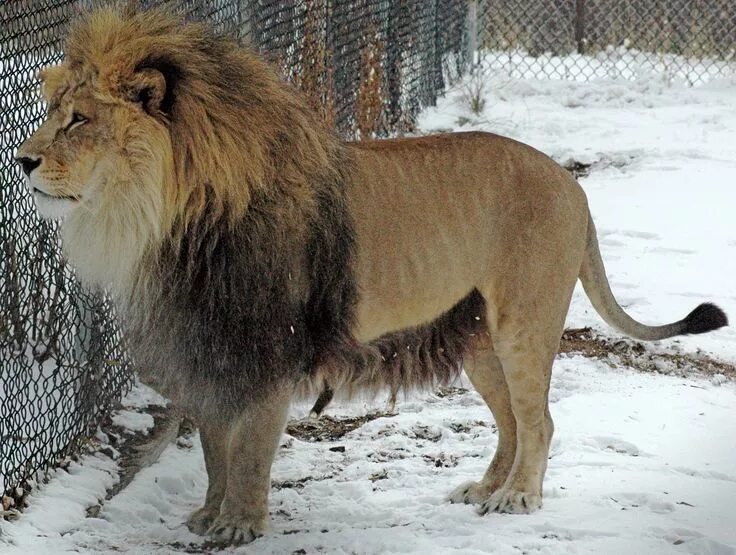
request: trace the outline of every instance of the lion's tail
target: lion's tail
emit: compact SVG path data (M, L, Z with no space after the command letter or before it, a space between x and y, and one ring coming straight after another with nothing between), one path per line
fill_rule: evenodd
M703 303L698 306L683 319L666 325L654 326L645 325L631 318L616 301L610 288L601 256L594 224L589 212L586 250L579 276L585 291L594 308L608 324L633 338L641 340L657 340L684 334L698 334L715 330L728 324L727 315L717 306L710 303Z

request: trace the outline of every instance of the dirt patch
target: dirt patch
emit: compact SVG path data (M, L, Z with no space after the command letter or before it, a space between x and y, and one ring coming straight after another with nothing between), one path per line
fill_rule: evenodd
M428 464L437 468L450 468L454 467L458 465L459 460L457 456L452 454L447 454L443 452L435 455L426 454L422 455L423 460Z
M294 480L271 480L271 488L275 490L288 489L296 489L298 490L303 489L306 483L317 481L322 481L334 477L334 474L315 477L316 476L308 476Z
M620 169L630 165L637 159L639 153L633 152L621 152L610 154L598 154L597 159L592 162L582 162L573 158L569 158L558 162L561 166L569 171L576 180L588 176L594 171L598 171L612 167Z
M452 422L446 425L452 432L457 433L470 433L474 428L481 427L487 427L490 425L488 423L478 420L474 421L458 422Z
M578 354L604 361L612 366L623 365L639 371L678 375L685 377L697 375L713 378L721 375L730 380L736 380L736 365L714 359L703 353L656 352L646 348L642 343L626 339L613 340L599 336L590 327L564 330L560 347L560 354Z
M562 166L570 172L576 180L582 177L587 177L590 173L592 164L588 164L584 163L571 159L563 162Z
M435 395L439 398L448 398L461 396L466 394L469 390L466 388L450 386L447 386L438 388L435 392Z
M327 415L323 415L317 420L296 420L290 421L286 428L286 432L293 437L305 441L315 442L326 441L334 441L340 439L348 433L375 419L394 416L394 413L379 411L374 411L362 416L337 418Z
M401 447L398 447L391 450L379 450L367 455L367 459L373 462L379 463L383 463L411 458L414 456L413 452Z
M414 439L425 440L432 442L438 442L442 437L442 430L439 428L434 426L418 425L414 425L409 432L402 432L406 435Z

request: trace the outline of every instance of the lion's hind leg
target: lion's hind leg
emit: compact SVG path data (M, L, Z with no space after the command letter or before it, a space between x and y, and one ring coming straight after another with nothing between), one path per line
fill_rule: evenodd
M505 305L493 321L497 324L491 331L495 352L499 359L507 388L510 407L516 423L516 446L513 463L505 481L478 509L481 514L491 511L517 513L530 513L542 507L542 485L547 466L549 448L554 428L548 405L549 391L552 365L557 352L564 325L565 316L574 283L571 278L568 283L563 283L555 290L560 294L547 297L537 296L534 303L524 302L525 297L518 297Z
M542 507L542 485L547 465L548 452L554 428L548 408L548 390L552 364L555 349L536 349L527 345L523 349L517 345L504 355L500 355L508 389L511 406L516 422L516 450L513 463L504 484L493 492L480 506L479 513L484 514L491 511L517 513L530 513Z
M500 360L491 349L484 349L467 357L464 364L466 374L475 388L489 406L495 420L498 432L498 443L495 454L482 479L478 482L469 482L462 484L450 493L447 499L453 503L481 504L505 483L513 464L516 450L516 423L512 410L508 390Z
M332 400L334 395L334 390L329 384L325 384L321 392L311 410L309 416L310 419L315 420L319 419L324 410Z

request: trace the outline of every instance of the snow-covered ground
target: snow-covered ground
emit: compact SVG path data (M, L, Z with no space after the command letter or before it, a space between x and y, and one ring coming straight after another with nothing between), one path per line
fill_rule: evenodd
M398 415L378 418L333 442L307 442L285 436L274 469L271 504L273 532L251 545L234 550L239 553L649 553L736 554L736 385L721 378L688 378L640 373L576 355L559 357L553 375L551 410L556 427L544 489L544 509L532 515L476 515L470 506L446 504L443 497L459 483L481 477L497 442L489 411L475 392L458 389L445 396L418 394L397 404ZM613 290L632 315L653 324L678 319L703 300L713 300L736 319L736 109L736 82L715 81L694 90L650 78L631 82L514 81L489 73L484 114L470 115L460 87L420 119L422 131L486 129L525 141L563 162L570 159L592 165L590 176L580 180L588 194ZM30 507L18 521L1 523L0 550L3 554L64 553L175 553L202 545L181 523L203 498L207 480L197 438L190 445L170 445L156 464L142 471L126 489L105 504L96 517L86 517L86 508L97 503L116 479L115 464L102 455L85 457L30 498ZM729 327L711 334L662 342L653 349L693 352L700 348L723 360L736 362L736 331ZM574 327L590 325L612 336L579 289L574 297L567 325ZM383 403L379 400L334 403L326 411L334 417L361 414ZM305 416L307 404L294 407L294 417Z

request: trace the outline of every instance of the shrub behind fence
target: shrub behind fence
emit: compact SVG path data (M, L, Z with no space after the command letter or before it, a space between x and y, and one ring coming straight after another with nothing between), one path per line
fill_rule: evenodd
M0 403L0 492L8 493L3 505L23 496L25 484L51 465L76 452L110 411L131 382L131 364L125 355L110 307L104 296L81 287L61 258L54 225L39 220L13 157L17 146L40 124L44 111L35 78L37 69L62 60L62 41L67 23L91 2L55 0L15 0L0 3ZM144 4L167 4L187 17L211 21L220 32L237 36L265 54L306 94L314 107L347 138L378 136L412 129L417 111L430 104L467 61L466 0L182 0Z

